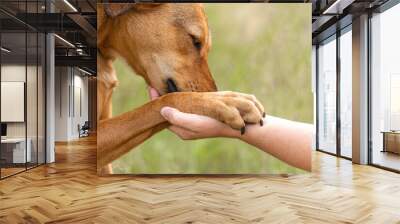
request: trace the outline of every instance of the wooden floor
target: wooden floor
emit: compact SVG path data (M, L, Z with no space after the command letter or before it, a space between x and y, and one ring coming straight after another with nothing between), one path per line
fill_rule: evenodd
M315 153L313 158L314 170L312 174L289 176L255 176L217 177L203 176L181 177L97 177L95 164L96 151L94 138L57 146L56 163L40 167L4 180L0 181L0 223L167 223L332 223L400 223L400 175L372 167L353 165L348 161L321 153Z
M397 170L400 170L400 154L390 153L392 152L387 152L375 151L373 155L373 160L374 164L376 164L387 167Z
M1 168L1 177L5 177L21 172L27 169L24 168L26 167L22 168L3 168L5 167Z

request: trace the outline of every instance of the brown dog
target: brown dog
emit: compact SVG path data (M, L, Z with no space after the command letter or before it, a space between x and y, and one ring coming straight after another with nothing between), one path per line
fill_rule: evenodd
M211 46L211 39L205 14L201 4L114 4L98 4L98 117L99 121L98 132L98 172L102 168L169 125L160 114L160 109L165 106L172 106L183 112L199 114L215 118L244 133L245 123L259 123L264 113L264 109L254 96L232 92L218 92L208 67L207 58L208 52ZM111 109L111 98L113 89L118 82L111 62L117 57L123 57L137 74L143 77L148 85L156 89L162 96L134 110L112 118Z

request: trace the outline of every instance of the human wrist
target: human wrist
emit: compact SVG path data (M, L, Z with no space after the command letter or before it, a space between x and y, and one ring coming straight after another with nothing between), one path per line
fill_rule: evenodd
M241 131L239 130L234 129L228 126L229 125L224 125L224 127L222 127L219 135L221 137L233 138L240 139L242 135L241 136Z
M244 133L242 134L243 133L239 130L231 129L231 131L227 134L231 135L229 137L238 139L240 140L248 143L251 144L255 135L253 134L258 133L259 133L259 130L257 129L265 129L267 125L269 124L265 121L270 119L266 117L261 119L263 120L262 125L256 124L246 124Z

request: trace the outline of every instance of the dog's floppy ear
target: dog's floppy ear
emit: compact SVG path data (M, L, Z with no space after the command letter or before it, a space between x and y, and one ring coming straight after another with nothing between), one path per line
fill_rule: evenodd
M104 6L104 10L107 16L112 17L112 18L120 15L128 11L134 7L135 3L113 3L111 4L105 4Z
M107 16L113 18L123 14L132 9L137 10L143 10L152 8L161 4L157 3L159 4L151 3L113 3L111 4L105 4L104 6L104 10Z

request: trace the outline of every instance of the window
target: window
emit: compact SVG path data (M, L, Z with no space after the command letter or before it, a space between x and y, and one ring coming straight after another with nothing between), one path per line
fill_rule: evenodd
M2 49L7 49L1 51L1 75L0 79L1 83L0 87L1 91L1 104L0 108L1 114L1 123L6 126L6 131L3 135L0 146L1 156L0 160L1 178L6 177L26 170L26 162L31 163L31 141L27 139L27 119L25 115L26 109L26 83L27 68L26 61L27 57L26 44L26 32L2 32L1 37L1 45ZM13 107L16 103L19 106ZM7 96L14 96L12 98Z
M324 151L332 153L336 153L336 40L336 36L333 36L323 43L319 45L318 50L318 94L318 132L318 149Z
M349 26L343 30L340 39L340 123L341 121L340 130L340 154L345 157L352 158L352 35L351 26Z
M396 74L391 74L390 79L390 123L390 130L396 131L400 131L400 73Z
M371 128L372 151L370 155L373 164L397 170L400 170L400 90L400 65L399 61L400 43L400 33L398 27L398 23L400 20L400 6L399 4L379 14L375 14L371 19L371 48L372 69L371 74L371 108L370 115L372 123Z
M2 138L0 146L0 178L4 178L11 175L18 173L45 163L45 55L45 35L37 30L16 19L10 14L0 12L0 17L9 22L0 23L0 45L1 49L0 66L0 88L1 92L0 103L0 121L2 128ZM7 6L19 6L17 7L5 7L13 9L22 16L26 13L35 13L40 12L43 1L36 1L32 2L22 1L1 1L0 7Z

